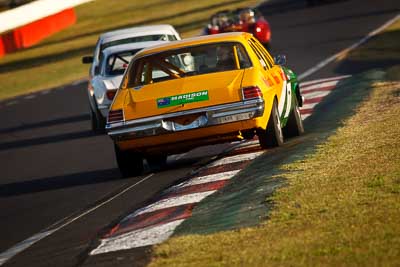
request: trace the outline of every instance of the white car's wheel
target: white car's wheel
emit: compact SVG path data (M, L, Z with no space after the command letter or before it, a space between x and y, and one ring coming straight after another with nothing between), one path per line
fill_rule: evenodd
M91 106L90 108L91 127L91 128L93 132L98 133L104 133L105 129L106 119L102 116L98 110L93 110Z

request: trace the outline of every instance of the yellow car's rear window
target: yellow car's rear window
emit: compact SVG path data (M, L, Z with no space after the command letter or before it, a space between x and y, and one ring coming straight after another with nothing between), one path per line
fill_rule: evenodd
M243 46L240 43L228 42L216 43L182 48L163 52L143 57L136 60L132 64L134 65L130 69L128 87L133 87L167 80L180 78L217 72L228 71L247 68L252 66L251 62Z

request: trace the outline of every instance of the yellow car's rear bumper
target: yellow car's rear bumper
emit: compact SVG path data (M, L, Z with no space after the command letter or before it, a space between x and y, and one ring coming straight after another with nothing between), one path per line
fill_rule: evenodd
M242 139L240 131L258 128L265 128L266 124L264 113L264 100L260 98L250 100L196 109L133 120L109 124L106 127L109 135L122 150L131 149L150 153L154 150L165 150L170 153L177 153L183 150L202 145ZM182 118L186 117L196 118L188 123L182 123Z

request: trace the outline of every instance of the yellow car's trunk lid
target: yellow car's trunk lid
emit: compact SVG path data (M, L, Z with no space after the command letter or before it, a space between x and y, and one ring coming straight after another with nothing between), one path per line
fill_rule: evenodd
M148 117L163 114L222 104L227 103L236 102L242 100L241 91L241 86L244 70L233 70L231 71L221 72L187 77L176 79L145 85L139 88L129 89L129 95L126 100L125 107L125 120L129 120Z

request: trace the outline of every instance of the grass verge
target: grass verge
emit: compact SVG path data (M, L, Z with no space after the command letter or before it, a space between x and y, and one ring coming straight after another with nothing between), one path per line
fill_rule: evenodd
M272 197L265 199L265 203L274 203L274 209L268 214L269 218L256 227L247 227L236 230L216 232L212 234L193 234L178 236L155 248L154 256L150 266L398 266L400 255L400 177L400 74L398 65L389 64L386 70L386 82L376 81L371 84L371 92L365 101L357 107L355 114L344 121L342 125L324 142L318 145L313 152L301 159L280 167L283 173L271 179L285 179L287 186L278 189ZM400 21L363 46L349 54L346 60L363 60L374 61L395 60L399 63L400 55L395 51L385 52L388 46L395 47L398 43L399 37Z
M211 14L222 9L231 9L256 4L260 0L205 0L201 1L191 0L179 0L173 1L167 0L130 1L118 0L96 0L96 1L76 7L78 22L71 27L51 37L31 48L0 58L0 99L7 98L26 93L58 86L86 77L88 72L88 65L81 64L81 56L91 54L100 33L120 28L165 23L174 25L183 37L198 35L201 29L206 25Z

